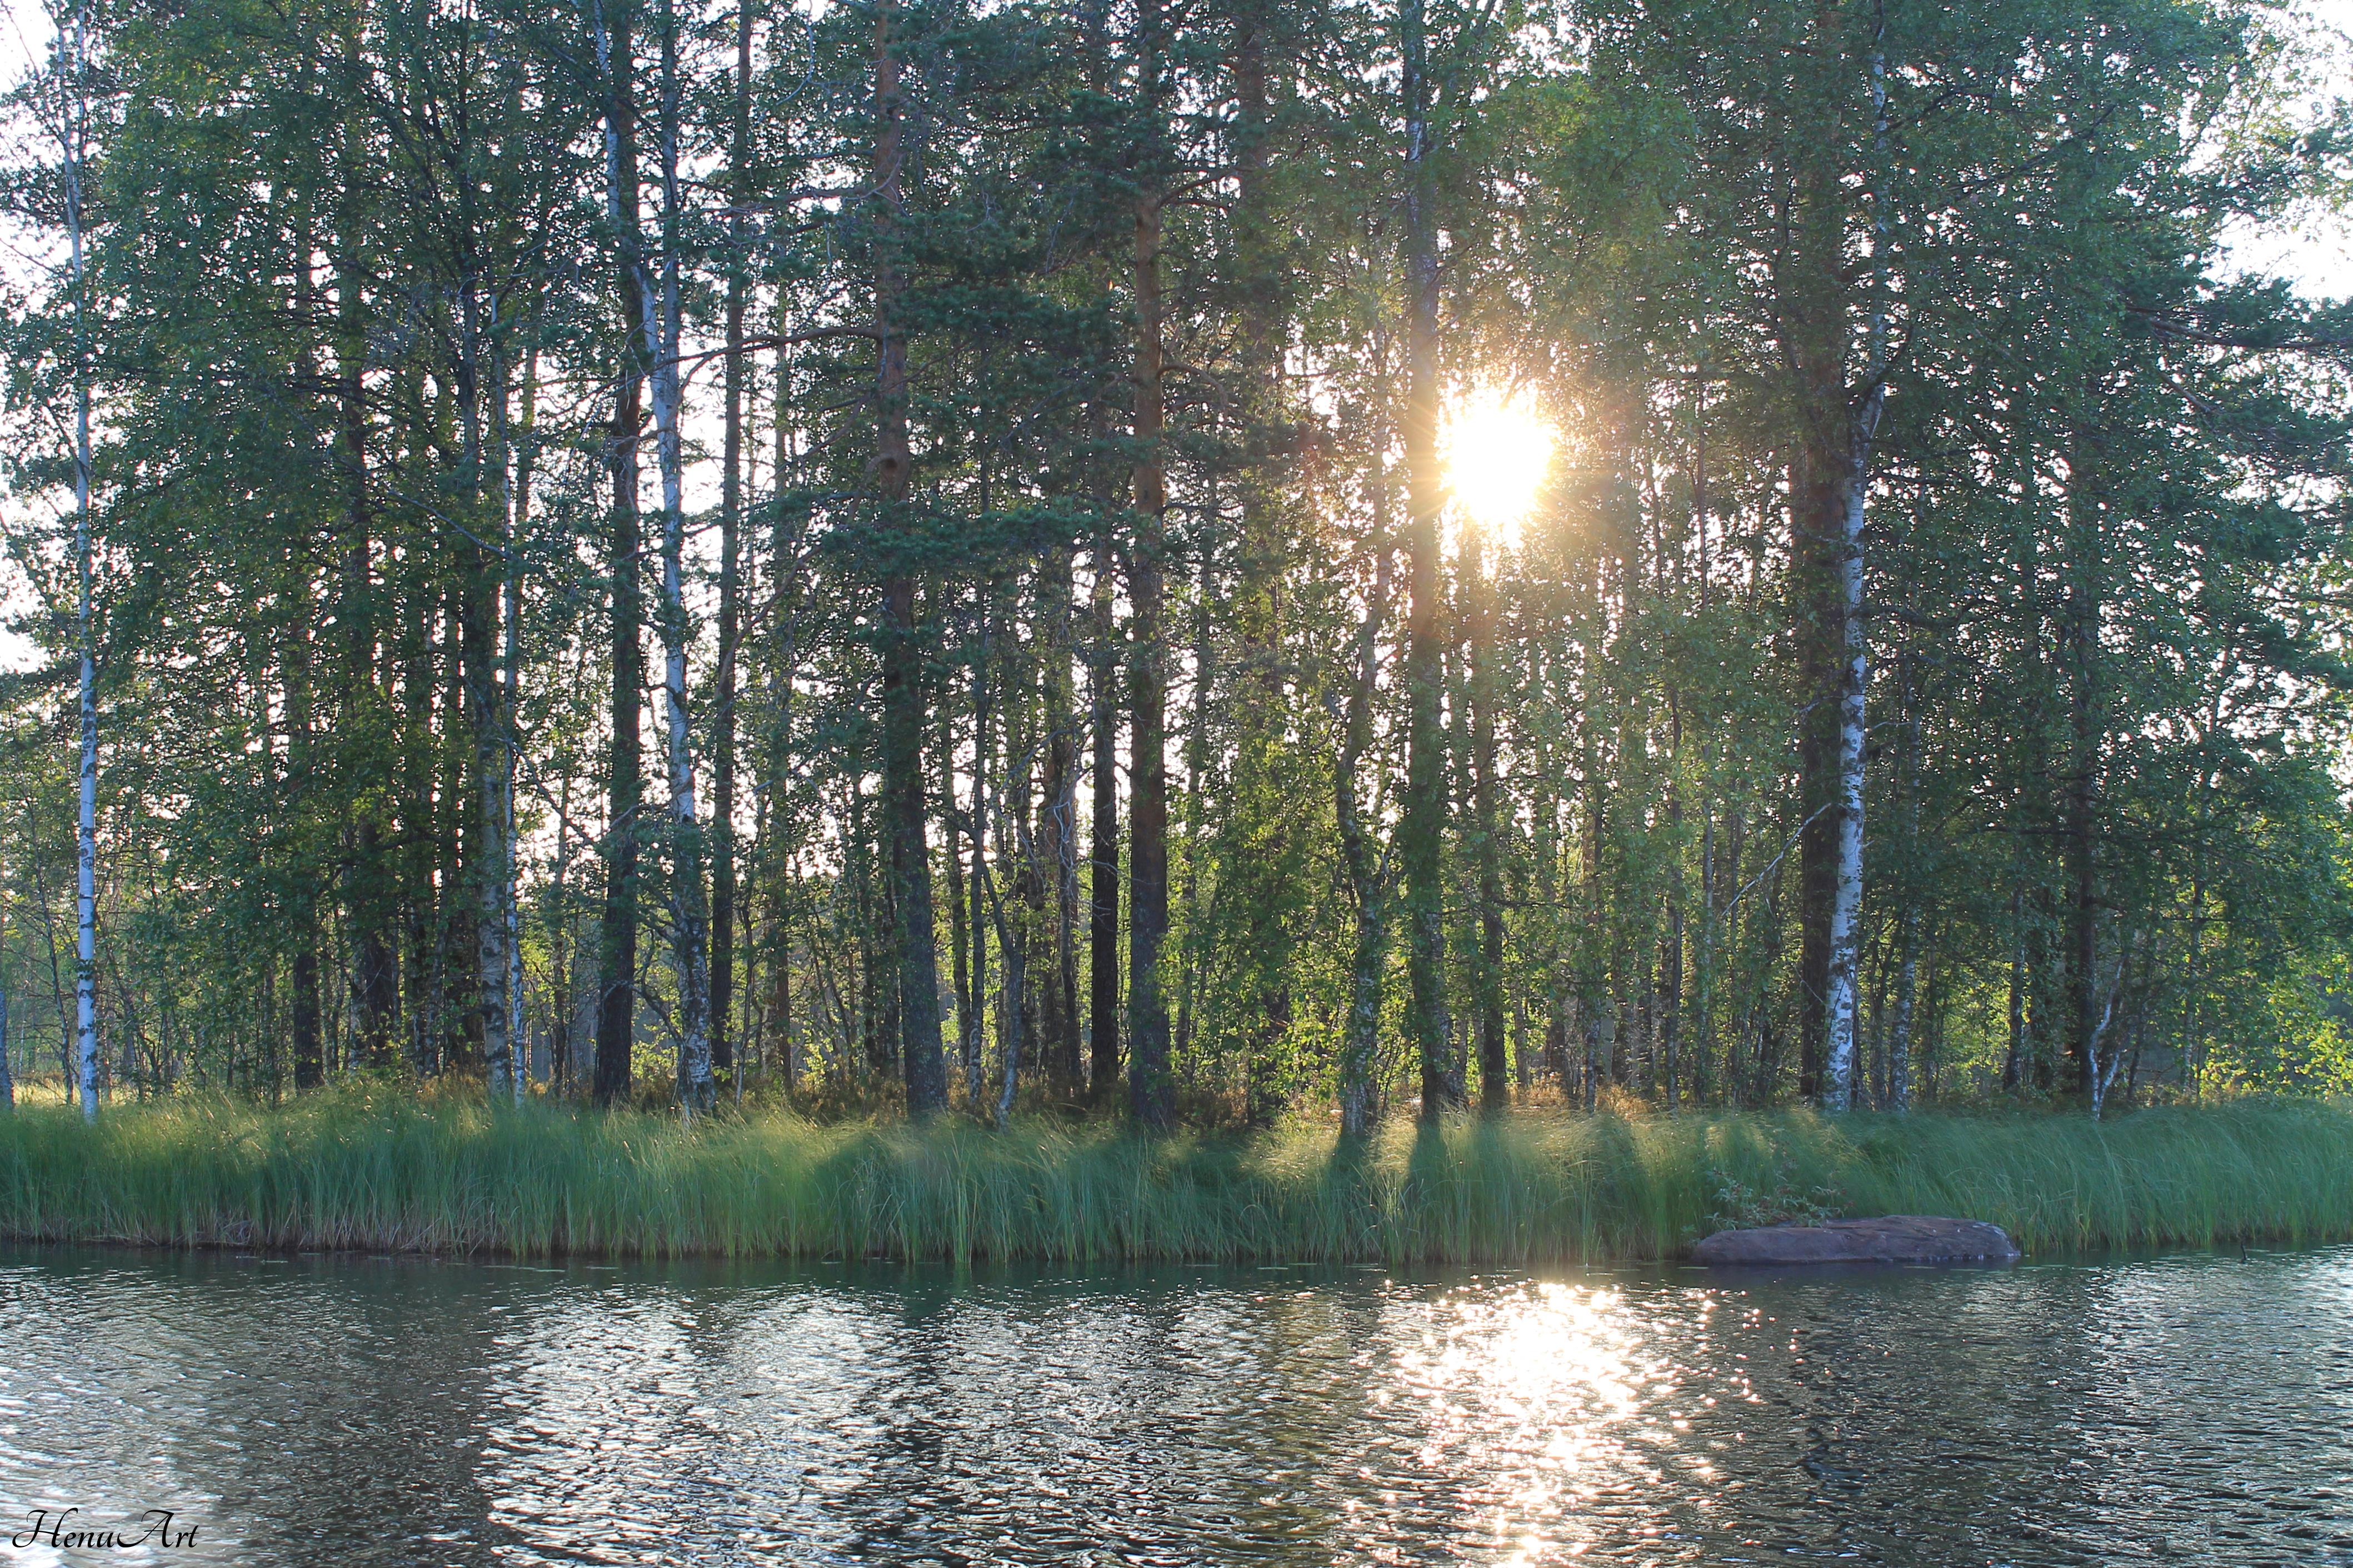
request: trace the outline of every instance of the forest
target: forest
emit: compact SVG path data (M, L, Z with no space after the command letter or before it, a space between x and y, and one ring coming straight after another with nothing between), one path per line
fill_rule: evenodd
M12 1091L99 1104L197 1089L276 1103L351 1079L713 1113L739 1100L982 1119L1088 1105L1153 1128L1332 1116L1344 1135L1455 1107L2102 1106L2353 1087L2353 839L2348 822L2353 309L2236 265L2232 242L2341 210L2353 174L2353 113L2326 89L2332 42L2254 0L51 0L51 38L7 100L5 525L18 658L0 686L0 1022Z

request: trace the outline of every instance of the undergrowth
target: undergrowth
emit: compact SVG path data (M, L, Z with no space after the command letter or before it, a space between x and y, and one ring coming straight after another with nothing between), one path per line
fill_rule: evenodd
M1090 1264L1157 1260L1492 1265L1672 1258L1714 1227L1897 1212L1950 1215L2001 1224L2031 1253L2353 1238L2353 1110L2335 1104L2273 1100L2148 1109L2104 1122L2053 1112L1820 1116L1806 1111L1681 1115L1528 1110L1424 1125L1396 1120L1352 1147L1326 1122L1302 1119L1267 1131L1140 1135L1113 1121L1039 1114L999 1131L960 1121L810 1120L765 1109L681 1126L673 1116L536 1104L518 1110L365 1085L313 1095L278 1110L195 1096L111 1109L91 1127L60 1106L0 1115L0 1233L20 1237L158 1244L551 1255L870 1257Z

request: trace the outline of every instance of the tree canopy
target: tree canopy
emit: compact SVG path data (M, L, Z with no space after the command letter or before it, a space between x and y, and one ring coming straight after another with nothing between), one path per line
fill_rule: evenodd
M2225 241L2342 200L2351 120L2311 88L2324 48L2265 4L1344 0L212 0L199 6L85 0L13 99L8 211L43 258L8 309L5 531L38 660L0 690L0 989L16 1078L73 1068L77 574L88 559L98 760L91 957L99 1070L118 1093L197 1083L279 1097L353 1071L483 1079L493 1093L796 1097L1004 1117L1021 1098L1124 1106L1147 1124L1480 1102L1866 1103L2352 1089L2353 841L2346 814L2353 309L2235 268ZM76 535L72 407L93 408L87 550ZM1479 498L1536 442L1531 494Z

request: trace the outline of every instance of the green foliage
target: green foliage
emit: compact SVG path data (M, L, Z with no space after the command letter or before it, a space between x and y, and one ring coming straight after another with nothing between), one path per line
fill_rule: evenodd
M46 1074L72 986L71 543L59 522L79 302L93 321L100 774L96 990L111 1090L288 1095L301 1032L325 1077L400 1066L419 1082L483 1074L483 914L520 840L522 1024L557 1092L578 1092L602 997L619 997L632 1078L653 1089L684 1015L659 954L702 871L637 749L647 535L625 538L656 468L638 263L678 280L688 435L681 534L686 741L707 813L723 767L733 1089L873 1104L903 1067L901 916L879 711L913 713L944 1010L983 1089L1081 1098L1082 1018L1124 1013L1128 905L1096 932L1086 823L1100 797L1172 868L1164 976L1185 1103L1264 1126L1344 1093L1352 1007L1372 1019L1370 1101L1413 1094L1403 994L1408 928L1440 934L1459 1078L1497 1042L1515 1095L1763 1108L1805 1098L1818 1068L1835 667L1848 610L1821 552L1825 455L1885 382L1865 483L1858 633L1867 666L1859 982L1866 1100L2079 1102L2102 1048L2124 1105L2244 1090L2352 1091L2353 870L2344 805L2353 386L2347 307L2233 272L2230 235L2298 221L2348 189L2342 116L2304 92L2318 59L2266 8L2208 0L1978 5L1081 6L916 0L880 7L216 3L93 10L89 72L52 60L18 85L0 200L46 243L59 221L58 110L79 94L91 131L88 287L30 278L5 320L7 550L29 587L27 670L0 686L0 973L18 1078ZM1436 401L1509 385L1559 426L1558 460L1515 539L1409 561L1408 515L1444 489L1419 441ZM1166 670L1171 826L1135 825L1137 671ZM1426 600L1438 733L1410 748L1404 622ZM1813 1187L1779 1171L1724 1175L1722 1213L1801 1212ZM901 94L896 163L881 171L878 39ZM880 430L904 420L904 484L880 485ZM1409 235L1439 236L1435 279L1411 276ZM1163 419L1146 430L1141 367L1155 356ZM888 580L913 583L906 626L880 613ZM1145 567L1166 581L1157 621L1135 615ZM1437 806L1405 811L1410 751ZM490 805L513 763L515 839ZM905 382L882 407L886 340Z
M1773 1171L1768 1184L1753 1188L1736 1177L1721 1172L1709 1172L1711 1203L1703 1232L1788 1225L1812 1226L1841 1215L1840 1195L1834 1188L1818 1187L1801 1194L1793 1188L1786 1164Z

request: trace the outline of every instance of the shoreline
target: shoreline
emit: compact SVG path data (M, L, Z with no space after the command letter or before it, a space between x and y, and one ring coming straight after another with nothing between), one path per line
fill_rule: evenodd
M38 1252L78 1249L174 1258L359 1260L547 1268L691 1265L821 1267L851 1269L888 1268L1040 1273L1049 1278L1076 1279L1166 1270L1268 1269L1335 1275L1383 1272L1411 1277L1458 1270L1514 1269L1541 1277L1555 1269L1696 1272L1723 1281L1763 1278L1826 1278L1895 1272L2002 1272L2024 1267L2211 1258L2232 1262L2353 1246L2353 1233L2294 1238L2256 1235L2198 1244L2134 1247L2102 1247L2024 1252L2017 1259L1912 1262L1840 1260L1770 1265L1700 1263L1683 1252L1666 1258L1611 1257L1566 1262L1502 1260L1398 1263L1269 1258L1056 1260L1029 1257L905 1258L877 1252L860 1257L710 1252L517 1252L387 1247L357 1243L271 1247L210 1237L167 1242L123 1236L43 1236L0 1230L0 1247Z
M2078 1114L1978 1110L1821 1117L1808 1111L1619 1114L1541 1110L1451 1117L1432 1128L1396 1120L1354 1149L1310 1121L1253 1133L1137 1134L1112 1121L1019 1121L1002 1132L959 1121L815 1123L773 1110L684 1128L667 1116L531 1106L518 1111L364 1088L319 1095L276 1110L194 1098L112 1110L93 1128L61 1111L29 1109L0 1121L0 1237L20 1244L401 1255L463 1259L619 1261L678 1258L1103 1267L1157 1264L1419 1267L1673 1265L1709 1230L1770 1222L1912 1212L2000 1224L2030 1258L2325 1244L2353 1238L2353 1108L2318 1101L2253 1100L2145 1110L2094 1124Z

